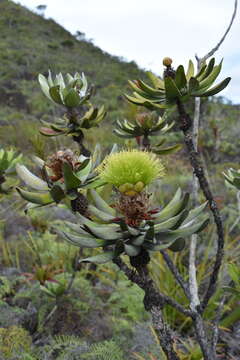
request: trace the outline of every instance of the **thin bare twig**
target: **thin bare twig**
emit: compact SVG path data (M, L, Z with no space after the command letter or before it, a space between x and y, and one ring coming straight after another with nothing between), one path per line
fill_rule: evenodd
M226 296L223 296L217 308L216 315L216 316L213 322L213 331L212 342L212 346L213 350L215 350L217 345L219 333L219 324L222 312L226 298Z
M187 285L181 275L177 268L170 257L167 253L167 252L163 250L161 251L160 251L168 267L179 284L182 288L187 298L190 300L191 296L190 295L189 289Z
M202 164L199 152L195 150L193 141L192 137L192 133L190 129L191 125L191 120L189 116L186 112L184 107L180 100L178 100L177 104L179 115L181 129L183 130L185 144L187 148L190 161L194 172L198 179L200 187L201 188L206 199L209 203L209 206L214 218L214 221L216 225L218 238L216 259L214 265L210 278L208 287L206 293L202 302L201 306L202 312L207 305L209 300L215 291L219 272L222 263L222 259L224 254L224 235L223 226L219 210L215 201L205 174Z
M224 41L231 28L233 23L236 16L237 10L238 0L235 0L234 4L234 8L232 16L229 24L224 34L220 40L215 47L212 48L207 54L200 58L196 55L196 59L198 62L201 61L201 63L205 61L215 53L220 47Z
M192 310L197 308L199 306L200 302L198 291L197 277L196 274L197 273L196 268L196 258L197 234L193 234L191 238L190 244L189 257L189 282L190 302L190 306ZM200 115L200 98L195 98L195 106L193 124L193 143L195 151L197 151L198 143L198 135ZM198 180L195 174L193 174L192 185L192 192L193 204L196 205L198 200Z
M216 360L215 354L215 350L213 350L212 346L209 344L207 334L204 325L204 321L200 313L196 313L196 316L194 320L194 325L197 339L202 351L204 360Z

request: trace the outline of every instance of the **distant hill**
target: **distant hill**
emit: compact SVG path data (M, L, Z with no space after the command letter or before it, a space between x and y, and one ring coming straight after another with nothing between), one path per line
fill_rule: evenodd
M0 86L1 90L0 103L1 107L0 116L0 123L7 121L12 112L20 111L28 116L40 117L46 110L53 109L52 105L45 101L38 85L37 78L38 73L47 73L48 69L55 73L60 71L64 73L84 72L90 84L96 85L96 91L93 102L97 104L105 104L110 112L110 117L114 119L123 105L122 93L126 88L128 78L144 77L144 72L138 68L134 62L125 62L117 57L107 54L87 40L78 40L66 30L53 20L44 18L19 5L7 0L0 0L0 31L1 35L0 48Z

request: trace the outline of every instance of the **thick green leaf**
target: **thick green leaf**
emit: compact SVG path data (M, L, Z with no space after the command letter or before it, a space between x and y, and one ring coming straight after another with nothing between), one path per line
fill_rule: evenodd
M194 65L192 61L193 60L189 60L188 69L187 68L186 78L188 82L192 76L193 78L194 76Z
M205 71L207 67L206 63L202 63L204 64L201 64L201 66L197 74L195 75L197 76L194 76L196 79L200 81L204 76Z
M221 70L222 64L222 60L219 65L215 66L211 72L204 80L200 81L199 86L201 88L210 87L214 82L218 76Z
M103 264L108 262L114 259L115 255L115 252L111 251L110 252L106 252L98 255L86 258L79 261L79 263L84 262L89 262L99 264Z
M208 204L208 201L206 201L206 202L202 204L194 209L190 211L187 217L183 223L185 226L185 224L189 223L197 218L206 208Z
M107 242L103 240L99 239L95 239L91 236L84 236L86 235L78 236L74 235L64 231L61 231L57 230L57 232L61 235L69 242L73 245L76 246L84 248L97 248L106 245Z
M58 185L54 185L50 191L50 193L55 202L58 203L65 197L65 194L61 187Z
M158 232L155 236L159 242L163 241L164 242L171 242L176 240L182 238L188 237L203 230L208 224L209 223L209 219L205 217L203 220L193 225L180 228L176 230L171 231L171 230L164 232Z
M73 223L66 221L65 220L64 224L77 234L90 236L89 232L81 226L79 224Z
M138 246L142 245L143 244L145 239L145 235L141 235L137 237L131 241L132 244Z
M187 81L185 73L184 68L181 64L180 67L179 65L176 71L175 79L175 83L177 87L181 91L186 88Z
M163 250L169 248L169 246L176 240L171 240L173 241L170 241L166 243L157 243L149 242L145 241L142 245L142 247L148 250L153 251L158 251Z
M106 240L118 240L122 238L123 236L124 235L120 232L117 232L116 229L110 227L106 225L101 225L97 226L97 225L95 226L86 226L89 228L86 230L90 230L91 234L94 234L95 237L100 238Z
M85 166L84 167L80 167L76 173L76 175L81 181L83 183L86 181L91 171L92 167L92 160L90 159L85 159L83 163L85 162Z
M155 232L155 228L153 223L151 223L148 230L146 231L144 239L146 241L153 241Z
M180 97L181 97L181 94L179 90L176 85L175 81L171 78L169 77L165 77L164 82L165 82L165 86L166 96L167 100L171 101L175 100Z
M15 189L18 191L22 198L32 203L40 205L47 205L53 203L54 201L49 192L44 193L42 192L32 192L26 191L22 189L18 188Z
M206 91L202 94L198 96L204 97L211 96L215 95L220 92L224 89L226 88L229 83L231 79L232 78L228 77L218 84L207 91Z
M84 188L87 189L95 189L102 186L107 184L104 180L98 177L95 177L94 180L89 181L81 186Z
M64 162L62 167L63 169L64 184L65 184L67 191L74 189L76 189L81 185L81 181L73 172L72 168L70 164L66 162Z
M57 136L62 134L58 132L53 130L53 129L45 127L41 127L39 130L40 133L45 136Z
M76 216L79 221L79 222L81 225L85 225L89 227L95 226L99 226L99 224L96 224L94 221L90 220L79 213L76 213Z
M182 238L177 239L170 247L169 245L169 249L173 251L174 252L178 252L183 250L186 244L186 241Z
M109 213L109 212L102 211L98 209L94 206L93 205L89 205L88 209L90 212L91 213L101 220L107 222L111 221L116 218L115 214L114 216L110 214Z
M3 155L0 161L0 171L4 172L8 167L9 166L8 155L6 150L5 152L4 150Z
M134 135L126 134L126 133L117 129L114 129L113 132L116 136L127 139L131 139L132 138L136 136Z
M189 81L189 92L190 94L195 91L198 90L199 86L199 83L197 79L193 77L191 77Z
M202 73L203 74L198 76L199 81L201 81L208 77L212 71L214 67L215 63L215 58L211 58L211 59L206 67L204 72Z
M181 144L177 144L166 148L160 149L155 149L157 150L153 149L153 151L154 153L160 155L166 155L174 153L178 151L182 148L182 145Z
M235 170L231 168L230 170L229 168L229 172L230 172L232 177L240 178L240 170Z
M156 234L159 231L164 231L174 229L180 226L186 218L188 214L188 212L187 210L183 210L182 212L177 215L154 226Z
M24 165L21 165L17 164L16 169L18 175L25 184L31 188L35 190L46 191L48 191L48 186L47 182L44 181L30 172Z
M139 94L142 98L150 100L154 98L155 100L156 98L157 97L150 95L150 94L146 92L137 85L136 82L128 80L130 81L128 81L130 85L131 86L135 93Z
M126 225L127 226L127 230L131 236L138 236L140 234L140 230L138 228L134 228L130 226Z
M183 198L179 200L177 200L178 198L178 194L182 192L177 192L174 197L169 203L168 205L161 210L159 214L155 215L157 216L153 218L155 223L159 223L172 217L177 215L178 214L187 207L189 199L189 193L185 194Z
M73 89L70 89L67 95L64 99L64 104L68 107L75 107L79 105L81 100L81 99L76 89L71 88Z
M146 73L149 78L154 86L156 87L154 88L160 89L164 89L164 81L158 77L153 73L151 71L147 71Z
M53 101L57 103L62 105L63 104L62 101L60 94L60 89L59 85L52 87L49 89L49 93Z
M124 249L127 255L131 257L132 256L136 256L140 253L141 249L142 248L137 246L126 244L124 244Z
M97 208L102 211L111 215L115 217L116 215L116 213L115 209L114 209L108 205L106 201L104 201L102 197L94 190L90 190L90 194L94 201Z
M155 89L151 87L142 81L141 80L137 80L137 83L140 88L150 96L157 98L160 96L164 95L164 92L157 89Z
M42 90L46 97L48 97L52 102L52 99L49 93L49 85L47 79L41 74L38 75L38 80L40 84Z

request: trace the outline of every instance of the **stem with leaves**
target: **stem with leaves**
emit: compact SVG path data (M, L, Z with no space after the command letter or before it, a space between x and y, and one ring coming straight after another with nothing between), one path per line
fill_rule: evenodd
M91 156L91 152L85 147L83 143L84 137L83 131L79 130L77 135L73 135L72 138L78 144L80 151L81 154L87 157L89 157ZM71 123L74 124L75 120L78 115L78 114L74 108L67 108L67 112L66 115Z

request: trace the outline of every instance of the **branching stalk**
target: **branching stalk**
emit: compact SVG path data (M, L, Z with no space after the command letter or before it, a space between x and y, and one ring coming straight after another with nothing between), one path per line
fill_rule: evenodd
M200 302L198 292L198 287L196 273L196 254L197 236L195 233L191 238L190 246L189 261L189 289L191 296L191 308L193 309L199 306ZM230 22L227 28L219 42L210 50L207 54L200 58L196 54L197 65L199 70L202 64L216 52L220 47L224 41L231 28L235 18L237 10L238 0L234 0L234 8ZM193 138L192 138L194 150L197 152L198 148L198 139L200 116L200 111L201 99L196 97L195 102L194 114L193 125ZM192 195L193 201L196 205L198 198L198 183L197 178L195 174L193 174L192 189ZM206 306L208 299L209 295L206 294L205 300Z
M192 312L186 309L181 305L172 299L157 291L154 286L152 279L148 275L147 267L141 268L141 267L137 269L137 272L129 268L119 257L112 261L124 272L128 279L139 286L145 292L144 303L145 309L151 313L153 326L155 330L162 348L167 357L168 360L179 360L179 358L175 351L173 345L174 341L170 330L168 326L163 319L162 310L165 304L169 304L179 311L190 317L193 315Z
M217 234L218 238L216 259L214 265L210 278L208 287L205 295L201 305L202 311L206 308L209 300L214 293L216 288L218 276L222 261L224 253L224 235L223 226L219 210L215 201L208 182L203 169L199 152L195 150L193 140L192 131L190 130L192 122L189 116L186 112L184 107L180 100L177 100L177 104L179 115L180 126L184 134L184 139L186 147L188 151L189 158L195 175L197 176L201 190L202 190L206 200L208 200L210 209L213 215L217 230Z
M200 301L198 293L197 275L196 266L196 254L197 238L197 234L193 234L191 238L190 244L189 257L189 290L191 299L190 304L191 309L196 309L200 305ZM197 151L198 143L198 135L200 115L200 98L195 98L195 107L193 125L193 143L195 151ZM192 194L193 204L196 205L198 200L198 180L195 174L193 174L192 187Z

